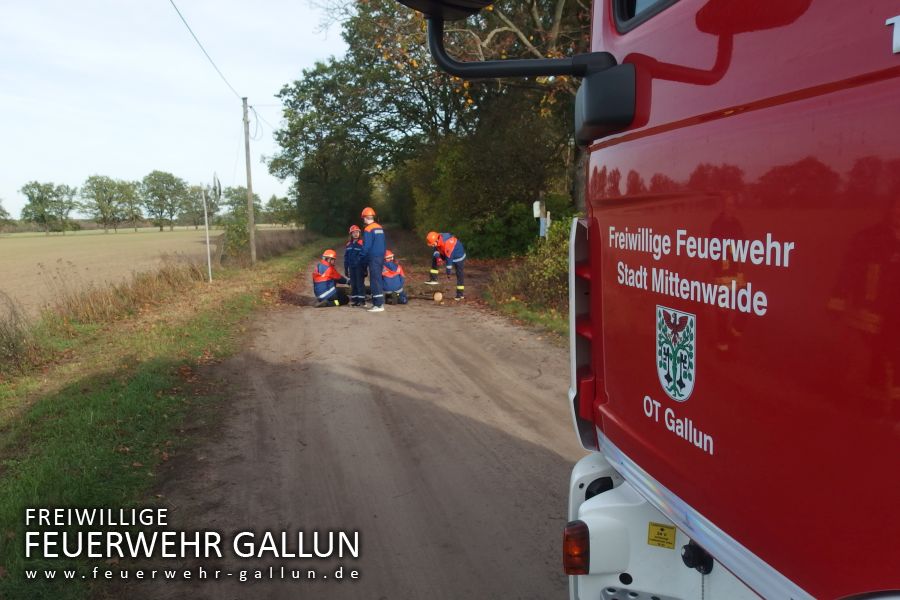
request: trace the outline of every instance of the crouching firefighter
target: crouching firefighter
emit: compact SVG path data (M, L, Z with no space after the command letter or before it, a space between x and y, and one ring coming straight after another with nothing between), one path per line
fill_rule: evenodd
M361 229L356 225L352 225L349 230L349 240L346 245L344 257L344 271L345 275L349 280L351 285L350 296L351 305L356 306L365 307L366 303L365 276L365 268L362 263L362 250L363 242L361 238Z
M466 255L463 244L450 233L439 233L432 231L427 234L426 242L433 250L433 254L429 280L424 283L431 285L437 285L438 266L443 262L445 266L447 277L451 275L454 267L456 271L456 293L455 300L464 300L464 266Z
M405 281L405 273L401 265L396 262L394 254L391 250L386 250L384 257L384 264L382 272L384 293L388 296L396 294L397 304L407 304L408 298L404 289Z
M314 290L317 300L317 307L334 306L339 306L347 304L349 300L344 290L336 287L336 283L346 284L348 280L339 273L334 267L336 259L336 254L334 250L328 249L323 252L321 260L316 264L312 273Z

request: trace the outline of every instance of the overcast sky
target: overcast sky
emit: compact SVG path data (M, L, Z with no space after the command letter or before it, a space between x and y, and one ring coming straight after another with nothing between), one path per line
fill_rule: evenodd
M4 134L0 149L0 201L15 219L26 202L18 190L28 181L63 183L78 187L93 173L137 181L153 170L169 171L193 184L209 182L215 170L224 186L245 185L241 102L215 72L167 0L36 0L28 2L4 2L0 22L0 103ZM271 194L285 194L288 187L269 175L260 158L275 152L271 126L279 126L281 113L275 94L314 62L346 51L338 26L319 33L322 14L306 0L268 0L262 3L230 0L174 0L183 15L229 82L261 115L257 140L251 140L253 188L265 202ZM257 130L251 113L251 136Z

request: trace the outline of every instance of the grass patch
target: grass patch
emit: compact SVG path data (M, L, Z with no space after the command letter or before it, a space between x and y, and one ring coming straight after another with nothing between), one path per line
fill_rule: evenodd
M195 374L198 365L223 358L238 349L243 321L271 295L262 293L288 281L322 249L317 246L303 248L267 262L250 271L229 271L213 286L197 283L188 294L175 295L157 308L111 324L64 323L46 327L44 343L71 353L69 358L31 373L0 382L0 505L0 598L28 598L81 599L90 593L90 584L79 576L94 565L111 568L101 562L24 559L24 508L38 506L127 507L153 504L147 496L158 467L188 443L183 428L189 414L214 414L223 400L197 384ZM81 569L76 580L26 580L25 569L59 569L68 568Z
M513 296L497 302L489 290L484 292L484 297L489 306L514 319L540 328L563 337L568 336L569 329L568 314L560 312L553 308L547 309L535 308Z

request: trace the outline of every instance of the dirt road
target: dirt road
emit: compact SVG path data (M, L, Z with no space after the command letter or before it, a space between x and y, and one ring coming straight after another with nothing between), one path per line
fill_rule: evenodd
M161 491L176 527L216 529L227 533L240 529L271 530L359 530L361 558L340 562L361 573L358 581L323 580L238 582L238 571L272 565L292 568L324 565L307 560L224 559L216 564L234 575L222 581L133 585L129 592L136 597L392 599L443 598L566 598L566 580L560 569L561 531L566 519L566 488L571 465L584 453L577 445L565 403L568 367L566 350L471 306L439 305L420 299L375 315L356 308L312 309L310 286L304 276L291 298L297 301L270 311L254 324L249 348L215 369L231 396L222 430L187 456L180 456Z

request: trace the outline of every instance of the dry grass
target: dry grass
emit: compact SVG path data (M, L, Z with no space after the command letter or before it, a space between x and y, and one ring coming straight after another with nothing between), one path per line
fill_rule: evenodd
M127 230L116 233L89 232L63 236L24 235L0 236L0 290L18 301L28 318L37 317L44 306L55 304L56 299L50 295L46 285L46 271L63 266L79 283L93 285L114 284L129 280L134 272L155 270L164 265L163 255L181 255L191 259L205 261L204 231L185 230L172 232L144 231L136 233Z
M24 371L26 367L36 361L37 355L37 350L29 324L21 309L14 300L0 291L0 374L4 365L10 366L20 371Z
M54 301L45 311L65 320L86 324L91 323L106 323L134 313L141 308L157 304L175 293L189 288L199 281L204 281L207 275L205 266L196 261L167 259L158 270L133 273L130 280L119 284L105 284L85 283L79 280L76 272L60 266L48 274L46 279Z
M288 251L299 247L315 239L317 235L305 230L289 229L265 229L256 231L257 260L263 260L283 254ZM229 265L248 266L250 261L248 248L243 248L237 255L217 255L217 262ZM219 244L219 248L226 248L228 244Z
M42 341L46 334L51 337L79 325L109 325L116 322L119 328L123 319L157 309L160 305L175 302L200 282L207 281L205 258L175 254L156 258L157 266L143 271L132 271L130 276L118 272L112 281L95 277L80 264L68 259L57 259L50 267L38 262L33 268L32 286L41 288L45 301L39 310L26 311L9 295L0 290L0 375L26 371L53 360L60 350L49 347ZM258 241L258 258L263 259L274 257L304 244L311 236L305 232L292 230L261 231ZM93 236L114 242L116 238L111 236ZM136 238L153 235L137 234Z

